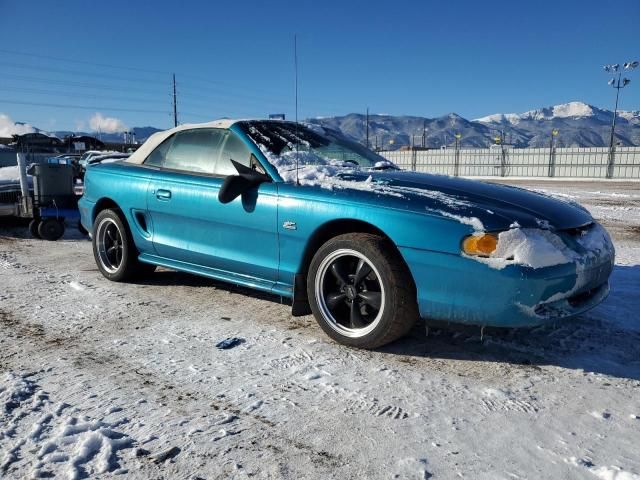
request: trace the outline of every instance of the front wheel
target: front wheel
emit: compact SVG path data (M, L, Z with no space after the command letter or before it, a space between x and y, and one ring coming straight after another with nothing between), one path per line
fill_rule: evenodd
M39 237L46 240L51 241L55 241L59 239L63 236L65 230L64 219L48 218L39 222L37 229Z
M100 212L95 219L92 238L94 257L99 270L107 279L118 282L127 280L155 270L155 266L141 264L137 258L137 251L130 232L126 224L120 215L119 211L108 209Z
M307 281L308 296L312 310L321 328L333 339L344 344L361 348L375 348L396 340L408 332L418 317L415 287L409 271L393 245L384 238L372 234L355 233L338 236L325 243L314 256L310 266Z

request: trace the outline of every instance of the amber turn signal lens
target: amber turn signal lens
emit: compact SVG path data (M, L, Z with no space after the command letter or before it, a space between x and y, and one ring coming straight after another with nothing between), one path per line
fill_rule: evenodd
M496 250L498 239L496 235L492 234L476 234L464 238L462 246L465 254L472 255L488 256Z

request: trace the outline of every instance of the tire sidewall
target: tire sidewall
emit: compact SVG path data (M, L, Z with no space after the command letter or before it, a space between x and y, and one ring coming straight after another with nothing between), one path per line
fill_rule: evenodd
M100 272L108 279L112 281L121 281L127 278L131 275L130 268L132 249L132 241L131 236L119 214L115 210L108 209L100 212L97 216L93 224L92 240L92 244L95 262ZM107 219L113 222L117 227L120 233L122 240L122 259L120 264L115 272L110 272L104 269L101 262L98 249L98 227Z
M51 241L55 241L61 238L64 234L64 221L52 218L47 218L40 221L38 225L38 234L40 238L46 240Z
M39 218L35 218L30 221L29 226L29 232L31 233L32 237L38 239L42 239L38 231L40 220Z
M370 348L381 345L383 339L392 327L396 319L397 297L393 280L394 276L389 264L389 260L383 255L379 248L374 247L374 243L370 241L356 242L348 235L343 235L330 240L323 245L315 254L309 267L307 282L307 294L311 309L319 325L328 336L342 344L360 348ZM366 257L367 261L374 265L380 275L379 280L385 293L385 302L384 309L376 327L370 332L360 337L350 337L342 334L330 325L330 320L326 319L318 303L315 290L316 278L319 273L319 268L324 258L334 251L340 249L347 249L354 250ZM366 235L372 239L377 239L382 243L380 238L370 235Z

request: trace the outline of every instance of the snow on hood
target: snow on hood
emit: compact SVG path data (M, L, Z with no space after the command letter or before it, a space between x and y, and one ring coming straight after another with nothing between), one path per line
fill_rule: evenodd
M377 194L400 198L421 197L435 201L439 205L450 210L460 210L474 206L471 202L453 195L449 195L440 191L399 185L393 185L388 182L366 174L369 169L365 169L355 166L351 163L338 160L328 160L309 151L289 151L279 155L275 155L262 145L258 145L262 152L276 169L285 182L309 186L317 186L331 190L338 189L347 189L372 192ZM428 207L426 210L471 226L477 231L484 231L484 226L478 217L468 217L457 215L441 209ZM381 161L374 165L373 169L389 166L394 167L394 163ZM296 168L296 158L298 167Z
M486 264L495 269L502 269L510 265L516 265L527 266L535 269L571 263L583 265L590 259L600 255L614 253L614 248L609 235L605 228L596 223L581 234L575 238L578 248L572 247L558 234L549 230L530 228L515 228L502 232L498 236L498 244L496 249L490 257L468 257Z

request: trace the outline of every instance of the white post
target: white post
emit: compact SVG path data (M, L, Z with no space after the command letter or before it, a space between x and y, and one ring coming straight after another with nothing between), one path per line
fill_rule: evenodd
M20 178L21 195L25 198L29 196L29 187L27 179L26 167L26 157L25 153L19 152L17 154L17 162Z

